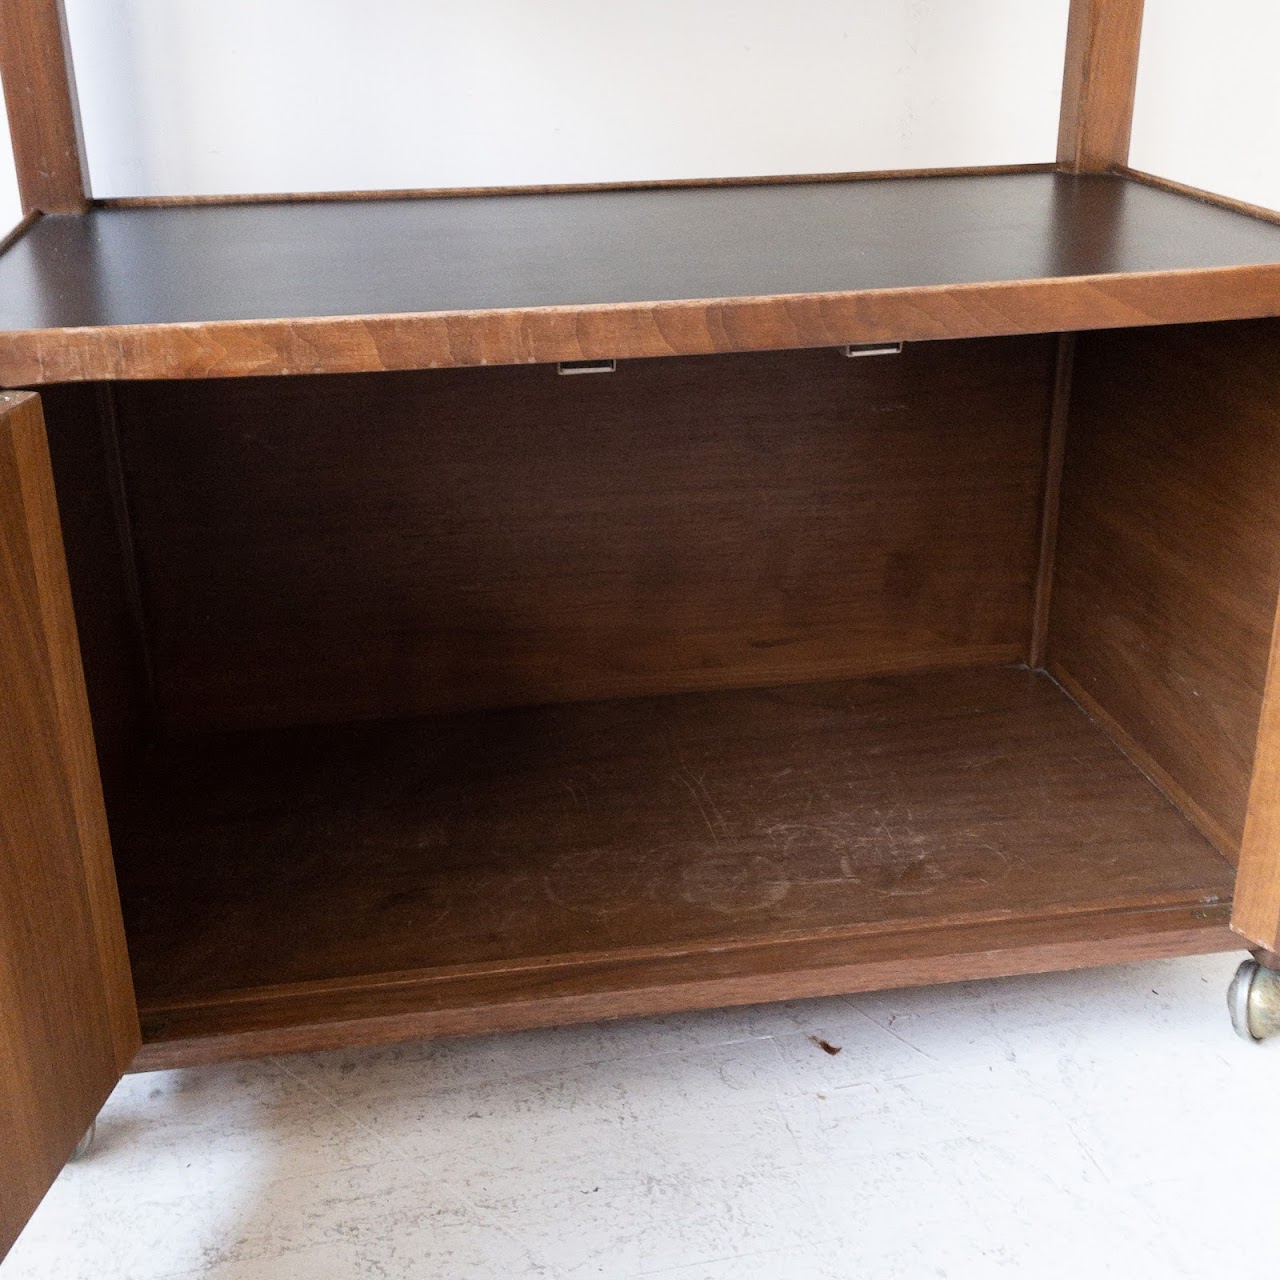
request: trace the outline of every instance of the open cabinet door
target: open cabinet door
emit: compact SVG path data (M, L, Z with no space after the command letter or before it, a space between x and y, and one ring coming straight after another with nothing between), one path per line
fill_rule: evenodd
M34 394L0 392L0 1253L2 1258L138 1049L139 1031L40 403Z

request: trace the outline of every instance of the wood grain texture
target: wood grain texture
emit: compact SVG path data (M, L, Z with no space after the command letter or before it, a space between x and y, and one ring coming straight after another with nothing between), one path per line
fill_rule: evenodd
M135 384L118 388L119 421L163 727L172 732L405 715L429 711L778 683L1020 659L1026 653L1054 340L1033 338L909 347L901 356L851 360L832 350L629 363L607 377L561 378L549 367L442 371L372 377Z
M1227 855L1234 860L1232 837L1201 800L1162 765L1144 743L1091 694L1085 686L1061 666L1049 661L1048 674L1085 712L1095 719L1108 735L1130 759L1219 850L1229 850Z
M883 179L1001 175L1056 172L1059 166L1054 162L1024 164L854 171L804 174L732 176L720 178L683 178L563 184L525 184L514 186L419 188L306 192L244 193L213 195L129 197L117 197L94 200L93 207L103 209L152 209L257 204L291 204L316 201L335 202L390 200L446 199L462 197L615 192L697 188L790 185L835 182L879 181Z
M0 380L15 386L89 379L185 378L361 371L655 356L1073 330L1271 315L1280 309L1280 227L1114 176L1031 174L449 199L93 211L81 218L42 218L0 260Z
M1049 669L1084 692L1121 729L1146 770L1162 780L1223 852L1234 859L1240 848L1280 575L1280 375L1274 358L1280 329L1273 321L1083 336L1078 340L1050 631Z
M1073 172L1103 172L1128 161L1145 0L1072 0L1069 19L1058 142L1058 162Z
M1070 922L1169 908L1201 909L1228 901L1233 869L1048 679L1022 669L996 668L865 681L472 714L393 723L209 737L169 744L157 753L137 814L118 840L121 882L147 1038L162 1037L196 1009L225 1028L240 1018L289 1027L298 1008L342 1019L379 1011L384 988L457 1028L483 1029L483 1008L541 1001L549 988L575 991L586 1016L712 1002L736 990L744 998L799 993L810 967L839 969L843 983L860 962L894 962L897 974L939 972L949 930L973 930L987 952L1041 945L1086 939ZM925 934L933 962L911 968ZM1221 941L1224 910L1205 918ZM554 1018L554 1002L524 1017Z
M87 707L39 402L35 396L0 393L0 685L5 693L0 725L0 1038L0 1132L0 1253L8 1248L131 1059L140 1040Z
M1273 630L1266 687L1260 715L1249 801L1236 883L1232 927L1254 945L1272 953L1280 952L1280 626ZM1274 965L1274 955L1262 962Z
M22 209L47 213L83 213L88 204L74 77L71 69L62 0L0 0L0 68Z
M392 984L351 992L261 992L234 1003L186 1006L156 1013L132 1069L142 1071L187 1067L264 1055L325 1050L454 1035L468 1035L942 983L1083 968L1186 955L1239 950L1241 941L1225 924L1229 907L1173 907L890 932L856 940L816 940L701 955L696 968L680 957L611 962L568 968L546 966L515 975L502 992L480 979Z

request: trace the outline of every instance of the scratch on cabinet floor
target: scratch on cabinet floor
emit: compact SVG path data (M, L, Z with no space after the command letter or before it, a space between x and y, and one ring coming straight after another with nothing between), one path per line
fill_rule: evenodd
M979 757L966 763L961 767L967 770L977 770L1012 758L1009 753L998 753L990 755Z
M732 834L723 815L715 805L705 784L704 775L695 777L687 767L682 767L681 771L675 775L674 780L682 784L690 793L716 845L721 846L721 832L729 839Z

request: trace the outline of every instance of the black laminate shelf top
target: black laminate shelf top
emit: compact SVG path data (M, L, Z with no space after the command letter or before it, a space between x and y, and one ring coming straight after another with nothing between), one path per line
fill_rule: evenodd
M831 293L1280 264L1280 226L1116 176L1023 173L546 194L109 209L39 219L0 259L0 331L346 316L369 316Z

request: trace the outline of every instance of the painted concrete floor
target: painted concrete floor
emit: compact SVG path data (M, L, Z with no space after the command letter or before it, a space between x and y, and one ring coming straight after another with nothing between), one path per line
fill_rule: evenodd
M661 1277L665 1280L807 1280L1019 1276L1033 1280L1274 1275L1280 1246L1280 1046L1250 1047L1232 1036L1223 1000L1236 955L537 1032L281 1059L126 1078L103 1111L93 1155L66 1169L0 1272L0 1280L365 1278Z

